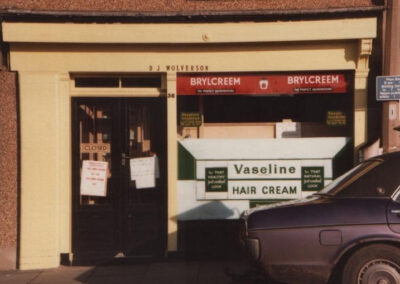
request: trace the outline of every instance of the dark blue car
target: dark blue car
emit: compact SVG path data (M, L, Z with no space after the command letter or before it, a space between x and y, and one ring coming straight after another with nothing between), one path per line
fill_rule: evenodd
M272 279L288 283L324 283L330 282L348 284L400 284L400 152L375 157L360 164L335 180L321 191L305 199L275 204L248 210L242 214L243 227L241 237L252 258L258 262Z

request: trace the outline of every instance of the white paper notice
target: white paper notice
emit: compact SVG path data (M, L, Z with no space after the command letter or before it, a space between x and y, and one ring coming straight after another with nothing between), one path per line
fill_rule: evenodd
M107 180L108 162L96 161L84 160L82 166L81 180L80 191L81 195L96 196L101 196L105 197L107 190Z
M152 188L156 186L156 180L159 176L158 162L158 158L155 156L151 156L153 157L137 158L131 159L130 162L131 180L134 180L136 183L136 189L145 188Z
M276 123L276 138L297 138L301 137L301 124L296 122L279 122L281 123Z

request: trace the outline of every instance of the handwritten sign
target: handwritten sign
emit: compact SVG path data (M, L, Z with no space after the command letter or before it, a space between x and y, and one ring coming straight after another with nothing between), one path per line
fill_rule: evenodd
M81 180L80 191L81 195L94 196L100 196L105 197L107 190L107 182L108 162L96 161L84 160L82 166Z
M152 188L156 187L156 180L159 176L159 169L158 160L157 156L151 156L153 157L135 158L130 160L130 164L131 180L134 180L136 183L136 189L147 188Z

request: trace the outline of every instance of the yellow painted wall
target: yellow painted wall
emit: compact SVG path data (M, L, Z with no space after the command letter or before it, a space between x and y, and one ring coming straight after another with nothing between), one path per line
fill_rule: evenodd
M369 66L360 64L362 56L370 56L366 50L361 57L360 39L376 37L376 19L367 18L355 21L340 20L250 24L239 24L187 25L176 26L177 31L166 32L168 25L136 26L107 25L108 33L115 31L118 37L103 32L104 25L53 24L49 23L31 24L3 23L4 39L10 42L11 69L19 72L21 119L21 213L20 268L26 269L55 267L59 265L60 253L71 253L71 173L70 100L72 96L151 96L160 95L153 93L145 94L138 90L98 90L93 89L79 90L73 88L70 79L70 74L87 73L108 73L159 72L164 74L166 84L160 94L176 94L176 72L180 69L191 71L201 66L208 72L282 71L325 70L355 70L359 80L356 85L355 138L358 147L365 142L366 134L366 81ZM177 148L176 96L168 99L168 248L171 252L177 249L177 224L175 218L177 210L176 186L177 174ZM144 28L152 27L160 45L135 45L138 39L129 35L130 31L140 35ZM267 33L246 33L251 27L258 31L271 31L271 36ZM195 30L197 36L207 35L211 37L202 37L202 41L190 34ZM86 44L99 42L99 33L102 42L109 40L109 44ZM186 35L190 39L187 44L182 44ZM278 33L282 27L287 33ZM172 35L177 34L181 36L175 39ZM343 31L343 26L350 30ZM299 43L296 38L304 40Z
M234 72L257 71L320 70L355 70L358 48L358 41L313 42L307 43L288 43L282 44L272 43L235 45L231 44L222 44L206 46L194 45L129 46L125 45L87 45L33 44L11 43L11 66L13 70L72 72L149 72L151 65L154 73L160 67L160 72L167 72L167 66L177 66L190 69L191 65L200 66L208 66L208 72L230 71Z
M55 73L31 72L33 73L21 72L19 77L20 87L20 110L22 114L20 118L21 134L21 178L20 259L20 268L25 269L32 269L44 267L56 267L59 263L59 255L55 252L59 252L59 204L58 200L60 192L57 179L62 175L58 159L58 118L57 77Z
M352 19L301 21L261 22L221 23L202 23L194 24L172 23L144 24L115 24L55 23L18 23L12 22L3 24L3 36L5 41L14 42L79 43L183 43L187 44L194 43L206 44L211 43L285 42L292 41L331 40L372 38L376 37L376 18L370 18Z

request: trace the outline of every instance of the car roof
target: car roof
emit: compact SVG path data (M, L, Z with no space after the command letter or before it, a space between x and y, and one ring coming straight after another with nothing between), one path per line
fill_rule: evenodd
M366 160L367 161L377 160L386 161L394 159L399 159L400 161L400 151L396 151L394 152L386 153L381 155L372 157Z

